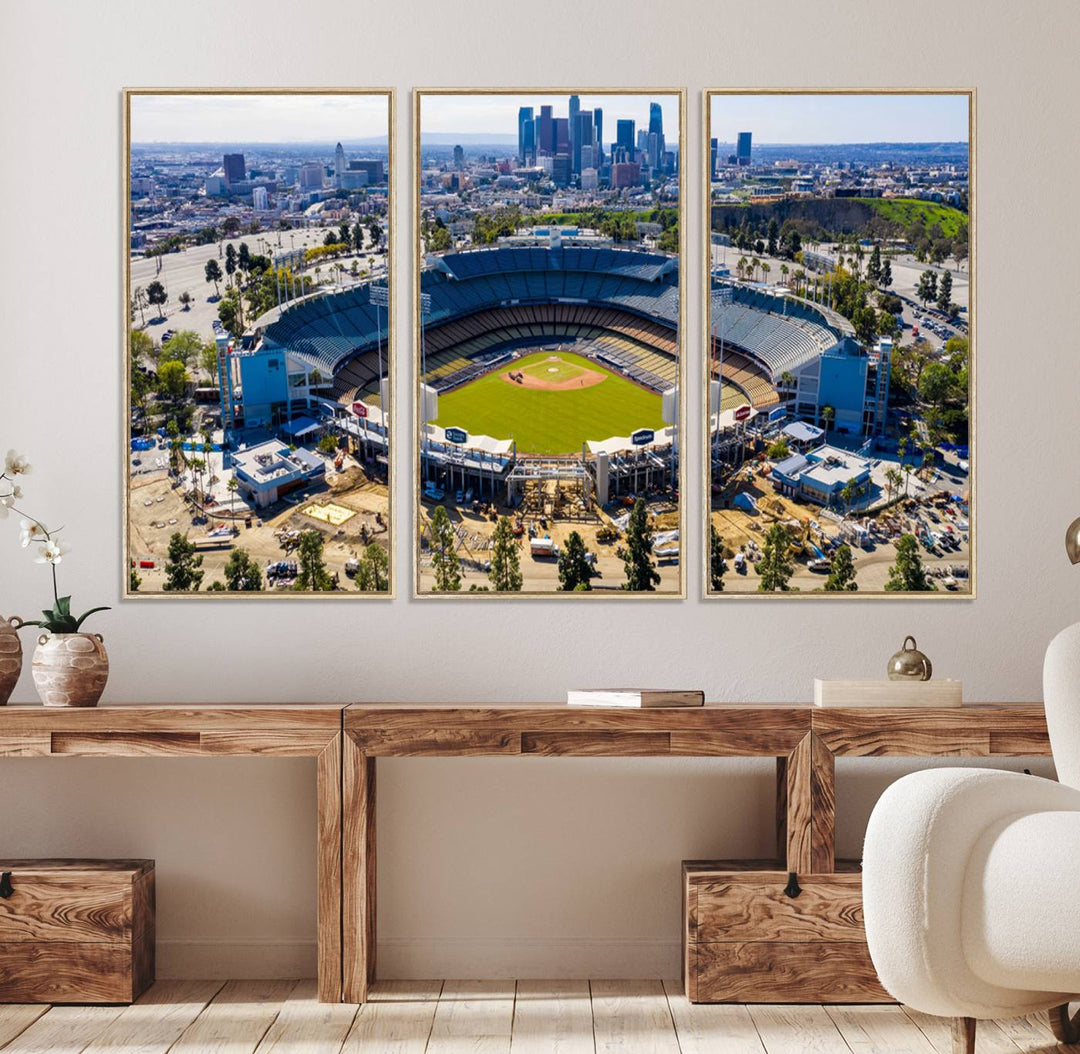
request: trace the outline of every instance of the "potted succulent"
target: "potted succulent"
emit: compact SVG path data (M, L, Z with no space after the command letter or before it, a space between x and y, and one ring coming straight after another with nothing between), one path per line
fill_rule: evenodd
M3 674L5 655L10 660L11 652L3 645L21 625L38 627L44 631L39 637L32 661L32 674L38 695L46 706L94 706L100 698L108 678L109 664L101 635L82 632L81 627L89 616L108 607L95 607L77 617L71 613L71 596L59 596L57 567L71 547L57 538L60 528L49 529L38 519L21 512L20 540L23 549L35 544L39 547L35 562L50 566L53 591L53 606L42 611L42 619L22 622L16 618L3 623L7 630L0 628L0 678ZM8 452L0 478L0 518L7 518L10 512L20 513L15 503L23 497L17 478L32 471L28 459L12 450ZM4 680L0 679L0 703L8 698L3 693ZM17 655L21 665L21 645Z

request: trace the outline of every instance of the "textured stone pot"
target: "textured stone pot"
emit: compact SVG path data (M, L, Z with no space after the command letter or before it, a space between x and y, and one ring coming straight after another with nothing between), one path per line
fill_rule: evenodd
M104 690L108 678L109 663L101 635L88 633L60 634L43 633L39 637L32 661L32 673L37 692L45 706L68 707L91 707L96 705Z
M23 625L22 620L15 615L8 619L0 618L0 705L5 705L10 698L21 672L23 655L21 641L16 631Z

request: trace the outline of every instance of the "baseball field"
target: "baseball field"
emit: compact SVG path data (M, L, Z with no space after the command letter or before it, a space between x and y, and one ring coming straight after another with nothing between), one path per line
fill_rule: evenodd
M526 355L459 389L439 397L439 415L436 423L443 428L455 426L474 434L484 434L500 439L515 438L519 451L544 455L581 452L582 442L629 434L640 428L662 429L661 396L642 388L596 362L568 352L547 350Z

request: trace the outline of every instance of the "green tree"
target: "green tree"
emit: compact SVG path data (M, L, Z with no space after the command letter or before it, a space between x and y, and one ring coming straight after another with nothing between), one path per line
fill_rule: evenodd
M361 591L368 592L386 592L389 587L389 557L386 549L378 543L371 543L365 548L363 556L359 562L356 577L357 588Z
M190 379L183 362L172 360L164 363L158 369L159 390L173 401L180 399L185 393Z
M497 522L492 539L493 543L491 563L488 575L495 592L513 592L522 590L523 578L520 568L518 546L513 534L513 529L509 518L503 515Z
M218 284L223 276L221 267L216 259L212 258L207 261L204 269L205 281L214 284L215 294L216 298L219 294Z
M435 582L435 592L450 592L459 591L461 587L460 561L456 551L456 540L452 524L444 506L439 505L434 510L430 526L432 559L432 566Z
M243 548L234 548L224 568L225 586L229 591L242 592L248 592L261 591L263 587L261 568Z
M710 538L709 569L710 589L715 592L720 592L724 590L724 584L723 577L727 570L724 541L714 524L710 524Z
M771 527L766 535L762 550L762 559L758 562L757 569L759 577L758 592L789 591L788 583L794 571L794 567L789 553L790 537L784 524L776 523Z
M952 284L952 276L950 271L947 270L942 273L938 286L937 305L940 311L946 314L950 314L953 305L951 300Z
M593 568L588 559L588 552L579 532L573 530L568 537L558 557L558 571L561 591L591 591L591 579L594 574Z
M888 591L915 592L933 591L937 588L927 577L918 549L918 542L914 535L907 533L902 535L896 544L896 560L889 570L888 580L884 588Z
M631 512L625 534L626 545L619 552L624 564L626 580L622 587L626 591L654 591L656 586L661 580L652 557L654 532L648 518L647 506L644 499L638 497Z
M135 566L131 566L129 570L129 592L137 592L141 586L142 580L141 576L139 575Z
M841 544L832 556L829 574L824 587L825 591L857 591L856 572L850 546L846 544Z
M165 591L176 592L193 592L199 590L204 574L202 570L203 556L197 554L197 548L194 542L188 541L180 532L175 532L171 535L168 547L168 558L165 568L166 581L163 587Z
M145 362L153 361L156 348L152 338L145 331L132 329L130 335L130 340L129 344L131 361L133 367Z
M229 244L226 248L225 253L225 273L230 283L237 269L237 253L236 248L233 244Z
M326 568L323 557L324 541L322 534L315 529L300 533L297 548L298 573L295 585L296 591L328 591L333 588L331 578Z
M821 417L824 427L827 432L835 418L835 409L829 405L824 405L821 410Z
M777 460L781 460L788 457L790 450L787 439L781 436L772 443L767 450L767 455L770 459Z
M200 359L204 343L196 331L188 329L178 331L162 345L158 362L179 361L184 365L189 366Z
M880 284L883 288L887 288L891 286L892 282L892 274L891 261L886 257L882 265Z
M449 250L452 246L452 238L449 229L444 226L433 228L428 239L428 249L432 252L443 252Z
M924 306L929 302L935 301L937 297L937 281L936 272L929 269L922 271L915 293Z
M777 252L777 247L779 228L777 221L774 217L769 222L767 229L767 251L770 256L775 256Z
M146 296L148 304L153 307L160 307L158 317L164 317L165 306L168 300L168 294L163 284L159 280L154 280L146 287Z
M338 448L339 443L337 437L331 434L328 434L321 437L317 445L317 449L321 452L328 455L334 455Z
M185 290L180 295L178 299L184 311L189 311L193 299L190 293Z
M880 246L875 244L871 253L870 259L867 266L866 277L872 284L876 285L880 282L882 275L882 260Z
M203 344L201 351L200 362L203 369L207 374L212 384L218 383L218 351L216 342L209 340Z

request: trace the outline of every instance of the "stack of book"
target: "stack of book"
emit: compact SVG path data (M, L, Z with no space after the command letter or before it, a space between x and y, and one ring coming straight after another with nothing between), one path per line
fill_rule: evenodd
M645 689L596 689L592 690L569 690L566 703L571 706L637 708L654 708L700 706L704 705L704 691L696 691Z
M830 680L814 679L814 705L820 707L960 707L962 703L962 682L948 679L920 681L862 680Z

